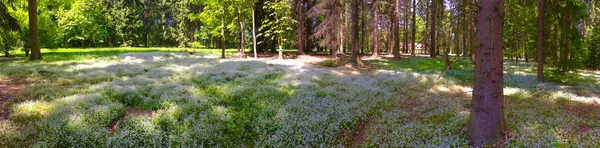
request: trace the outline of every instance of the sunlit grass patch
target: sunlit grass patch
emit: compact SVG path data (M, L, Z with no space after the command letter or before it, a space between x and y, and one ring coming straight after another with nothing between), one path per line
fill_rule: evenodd
M465 83L472 83L473 79L473 64L463 61L458 61L452 64L452 69L448 70L444 70L444 62L439 59L419 59L409 58L411 59L393 60L389 60L385 59L377 60L366 61L367 63L372 64L381 69L392 70L401 70L403 71L414 72L432 74L442 74L444 77L457 79Z

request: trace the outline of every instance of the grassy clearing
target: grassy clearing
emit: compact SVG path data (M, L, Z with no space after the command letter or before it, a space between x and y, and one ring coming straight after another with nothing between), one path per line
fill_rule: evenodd
M141 52L107 52L120 49L104 49L94 54L73 54L60 59L62 53L70 55L66 50L56 51L56 58L49 57L40 62L11 61L1 63L0 77L4 79L25 79L36 83L20 93L10 103L11 113L8 120L0 122L0 144L9 147L140 147L144 146L165 147L195 147L199 145L209 147L340 147L351 146L374 147L404 146L409 147L465 147L468 142L468 133L465 127L469 112L471 90L467 76L472 74L472 65L462 64L438 80L443 64L438 60L408 59L401 61L370 61L373 65L383 66L377 71L366 73L357 73L339 68L322 68L302 65L290 60L280 61L272 60L218 59L216 55L205 54L187 55L174 49L134 49ZM589 80L575 81L573 85L562 85L558 83L537 84L531 66L515 63L506 63L506 118L512 133L507 142L511 147L600 147L600 112L596 103L600 94L600 72L588 71L577 74ZM149 111L151 115L132 115L124 118L129 110ZM365 137L358 143L354 133L364 129ZM117 121L121 121L114 131L109 128Z

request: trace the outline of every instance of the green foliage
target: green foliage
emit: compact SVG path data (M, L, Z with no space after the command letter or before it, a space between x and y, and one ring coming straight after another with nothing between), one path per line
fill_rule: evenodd
M259 30L259 36L263 36L269 38L273 40L277 40L278 44L281 46L289 42L288 38L291 38L293 32L292 27L296 22L291 15L292 15L291 8L290 4L285 0L276 0L274 1L266 1L263 9L269 10L272 13L268 15L268 19L265 19L262 23L262 25Z
M323 62L323 66L328 67L336 67L338 66L339 60L326 60Z

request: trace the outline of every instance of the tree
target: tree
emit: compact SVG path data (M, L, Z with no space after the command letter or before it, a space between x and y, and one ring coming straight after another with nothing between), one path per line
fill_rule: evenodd
M351 31L351 38L352 46L351 57L350 61L355 67L358 63L359 58L358 57L358 47L359 49L358 41L359 43L358 36L359 27L358 12L358 6L359 0L352 0L351 3L351 9L352 7L351 14L351 24L352 22Z
M256 34L255 17L255 7L253 4L252 15L252 30L253 46L254 58L256 61L257 57L257 53L256 44L257 46L256 38Z
M294 13L296 14L297 26L296 30L297 46L297 53L301 55L305 54L304 52L307 43L308 37L305 32L306 28L306 19L305 4L306 4L305 0L294 0Z
M437 0L432 0L431 4L430 17L430 22L431 20L430 26L431 24L430 31L430 37L431 35L430 42L430 57L435 58L436 56L436 16L435 18L437 10L436 7L437 4L436 3Z
M6 57L9 57L10 55L9 51L13 48L11 47L14 46L15 42L18 38L17 31L19 31L20 30L19 25L16 19L9 14L7 8L4 3L0 2L0 44L0 48L3 48Z
M475 58L473 96L471 105L470 124L470 146L477 147L491 146L496 147L504 147L504 137L507 130L506 123L504 116L503 75L503 32L504 10L504 0L483 0L478 2L479 9L477 13L476 34L477 49L475 51Z
M417 32L416 25L417 24L416 17L416 12L417 14L416 5L417 5L416 2L418 0L413 0L413 5L412 5L413 10L412 17L412 38L411 36L412 42L411 55L414 56L415 56L416 42L416 30Z
M259 29L264 32L259 35L277 42L279 55L279 59L283 59L283 45L288 41L287 39L291 36L292 26L295 22L292 18L291 9L291 5L287 4L286 0L278 0L274 1L266 1L263 7L265 9L271 11L270 18L263 20L263 26Z
M340 15L343 11L342 2L341 0L323 0L315 6L316 11L310 14L310 16L319 17L323 18L321 22L316 26L316 31L313 35L312 38L320 39L319 44L321 47L325 47L330 51L330 56L335 57L336 52L340 46L339 45L341 44L340 35L341 30L339 25L343 23Z
M392 28L392 34L393 52L394 58L399 58L400 56L399 49L400 51L400 47L399 41L400 43L399 22L399 14L398 14L400 10L399 9L399 0L395 0L394 5L394 10L391 17L392 24L391 22Z
M37 16L37 1L35 0L28 0L29 19L29 23L30 39L31 51L30 60L41 60L42 58L38 36Z
M225 58L225 0L221 0L221 11L222 9L221 18L221 58Z
M377 0L373 0L373 9L372 7L373 15L373 32L372 36L373 44L373 50L372 57L378 57L378 36L379 18L378 2Z
M545 4L545 0L539 0L538 13L538 25L537 32L538 30L537 43L537 81L539 82L543 82L543 62L544 56L543 52L544 40L544 24Z

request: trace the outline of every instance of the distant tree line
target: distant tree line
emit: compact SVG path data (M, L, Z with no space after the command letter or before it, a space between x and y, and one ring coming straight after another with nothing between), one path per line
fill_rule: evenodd
M211 48L238 48L242 55L244 49L253 47L253 35L256 35L257 48L258 52L275 52L282 48L297 49L299 54L320 52L332 55L351 52L355 43L357 55L369 55L376 56L387 54L397 57L404 53L414 55L418 53L427 54L432 57L443 56L449 69L452 61L448 55L458 55L472 60L475 47L475 24L478 0L280 0L39 0L37 4L37 15L40 46L46 48L71 47L182 47ZM543 16L543 56L544 64L555 67L557 71L564 72L586 67L596 69L600 66L600 50L598 45L600 38L598 1L588 0L546 0ZM504 0L505 16L503 32L504 50L504 58L514 61L536 61L538 42L538 19L539 1ZM3 17L0 44L7 55L9 50L18 49L29 51L28 0L5 0L0 3L0 12ZM353 31L357 31L355 41ZM418 43L422 48L416 49Z

